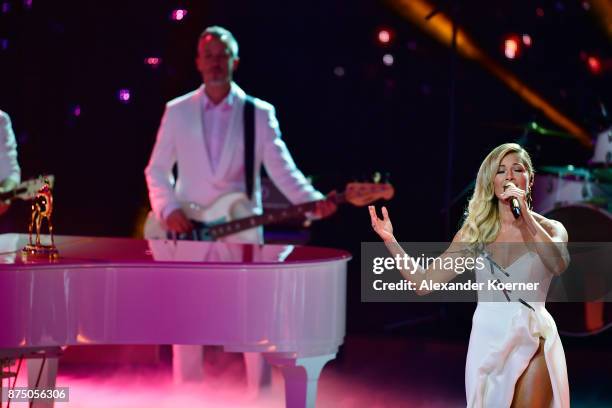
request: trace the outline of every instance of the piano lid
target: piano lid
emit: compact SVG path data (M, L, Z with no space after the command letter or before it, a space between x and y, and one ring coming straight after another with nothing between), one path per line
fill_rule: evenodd
M28 234L0 234L0 269L14 264L28 264L46 266L50 264L64 265L109 264L115 263L160 264L164 263L181 264L204 263L212 265L234 265L249 264L250 266L293 265L341 260L348 261L351 257L347 251L329 248L308 246L280 245L258 245L229 243L161 240L145 240L126 238L86 237L82 236L55 236L55 244L59 251L60 257L55 261L41 260L34 262L22 258L21 250L28 242ZM43 244L49 244L49 236L40 236Z

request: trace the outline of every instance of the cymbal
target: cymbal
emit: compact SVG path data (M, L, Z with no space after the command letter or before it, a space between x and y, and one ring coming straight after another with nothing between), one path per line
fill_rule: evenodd
M565 166L541 166L537 169L539 173L553 174L560 177L571 176L582 179L606 183L612 183L612 168L596 168L592 169L582 168L577 168L572 165Z
M583 178L592 178L592 174L590 170L585 168L578 168L572 165L568 165L566 166L542 166L538 167L538 171L543 173L554 174L561 176L565 176L569 175L578 177Z

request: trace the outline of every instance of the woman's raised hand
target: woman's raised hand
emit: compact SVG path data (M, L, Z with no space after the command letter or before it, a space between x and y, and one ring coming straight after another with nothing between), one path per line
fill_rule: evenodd
M376 210L374 206L368 206L369 211L371 219L371 225L374 230L380 237L384 241L392 241L395 239L393 235L393 228L386 207L382 206L382 211L383 219L379 219L376 213Z

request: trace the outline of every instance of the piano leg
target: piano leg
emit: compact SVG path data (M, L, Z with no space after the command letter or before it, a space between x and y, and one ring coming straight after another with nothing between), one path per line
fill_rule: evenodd
M335 358L336 353L327 355L311 357L294 358L279 356L272 354L266 354L266 358L270 363L279 367L282 371L285 383L285 399L287 408L314 408L316 400L317 384L320 373L327 362Z
M250 394L257 394L263 386L264 387L271 385L271 367L265 360L262 353L254 352L243 352L246 372L248 390Z
M204 378L203 358L204 354L204 347L200 345L172 345L173 355L172 359L173 373L173 380L175 384L183 384L189 382L202 382ZM266 362L261 353L251 352L245 352L244 357L247 379L248 389L252 394L257 394L261 388L271 384L271 367Z
M58 365L58 357L47 357L45 358L31 358L27 359L28 385L28 389L50 389L55 388ZM53 399L47 400L35 400L31 407L34 408L52 408L54 405Z
M202 382L204 378L203 362L204 348L202 345L172 345L173 357L172 356L173 375L174 384L182 384L188 382Z

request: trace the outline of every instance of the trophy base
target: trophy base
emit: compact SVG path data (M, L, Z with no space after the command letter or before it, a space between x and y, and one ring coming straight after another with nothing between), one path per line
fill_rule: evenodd
M59 258L59 253L57 249L54 245L32 245L28 244L22 249L21 253L24 260L39 260L46 259L53 260Z

